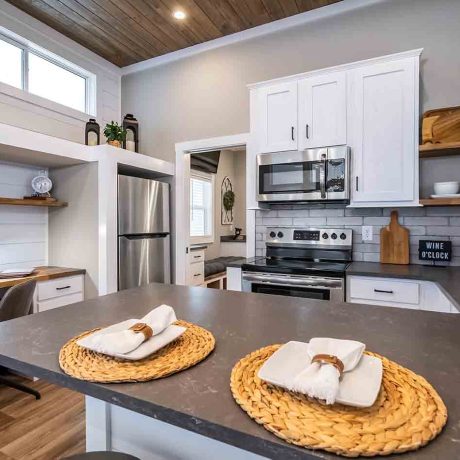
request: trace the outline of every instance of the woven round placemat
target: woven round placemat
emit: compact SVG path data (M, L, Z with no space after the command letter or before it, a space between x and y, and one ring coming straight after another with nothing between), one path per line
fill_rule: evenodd
M215 340L212 334L202 327L183 321L178 321L174 324L188 328L177 340L167 345L155 353L144 359L136 361L131 361L110 357L84 348L77 345L76 341L85 336L96 331L97 329L85 332L71 339L61 348L59 356L59 363L62 370L66 373L78 379L101 383L139 382L162 378L193 366L207 357L215 347Z
M443 402L435 390L424 378L401 366L383 357L373 353L367 354L381 358L384 370L382 386L376 402L372 407L363 409L337 404L328 407L319 402L261 381L257 376L259 368L281 345L272 345L258 350L241 359L234 367L231 374L231 391L236 401L248 415L275 435L290 443L310 449L320 449L349 457L386 455L414 450L426 444L438 435L447 421L447 411Z

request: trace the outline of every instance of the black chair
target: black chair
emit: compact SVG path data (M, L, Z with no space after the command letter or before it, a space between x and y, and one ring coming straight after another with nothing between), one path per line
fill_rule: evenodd
M10 288L2 298L0 301L0 322L5 321L27 315L32 311L33 297L36 284L36 280L31 280L16 285ZM42 397L39 392L27 386L10 379L4 375L0 375L0 383L32 395L38 400ZM0 369L3 373L8 372L6 368L0 366Z

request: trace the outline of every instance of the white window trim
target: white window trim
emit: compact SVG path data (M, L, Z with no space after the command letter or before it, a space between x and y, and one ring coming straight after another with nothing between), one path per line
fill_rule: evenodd
M24 89L22 89L0 82L0 93L5 95L72 118L83 121L87 121L89 116L96 117L97 111L96 75L59 56L32 43L22 38L0 26L0 39L5 41L23 50L22 75ZM26 70L28 66L28 53L32 53L56 65L85 79L86 83L86 108L85 112L80 111L37 95L28 92L27 86L28 80L26 74Z
M190 236L190 244L209 244L214 243L215 237L215 178L215 174L210 174L203 172L195 170L191 170L190 175L190 180L194 178L199 179L211 180L211 187L212 191L211 202L212 219L211 220L211 234L203 236ZM190 188L190 181L189 186Z

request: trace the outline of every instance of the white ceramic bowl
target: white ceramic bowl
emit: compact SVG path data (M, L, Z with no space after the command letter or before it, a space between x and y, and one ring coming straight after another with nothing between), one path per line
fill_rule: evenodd
M453 181L451 182L440 182L434 183L434 191L436 195L445 195L454 194L458 193L460 187L460 183L458 182Z

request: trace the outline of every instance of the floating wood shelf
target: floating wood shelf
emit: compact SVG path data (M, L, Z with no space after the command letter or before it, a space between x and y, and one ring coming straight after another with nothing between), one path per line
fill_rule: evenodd
M460 198L431 198L429 199L422 199L420 200L420 204L424 206L460 206Z
M428 144L424 144L419 146L419 158L429 158L436 157L449 156L460 155L460 142L448 142L450 143Z
M50 201L34 199L28 199L8 198L0 197L0 205L11 205L28 206L51 207L64 207L68 206L68 202L58 201Z

